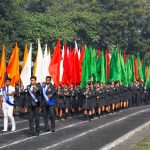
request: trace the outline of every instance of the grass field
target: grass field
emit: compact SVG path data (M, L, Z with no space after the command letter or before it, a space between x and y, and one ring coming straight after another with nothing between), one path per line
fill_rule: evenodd
M135 147L130 148L130 150L150 150L150 135L142 139L139 143L134 146Z

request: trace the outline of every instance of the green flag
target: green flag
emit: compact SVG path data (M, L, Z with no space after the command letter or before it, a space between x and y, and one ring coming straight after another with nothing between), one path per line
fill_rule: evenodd
M83 89L86 85L86 82L87 84L89 80L91 75L91 69L90 71L91 63L91 56L90 51L86 46L85 50L84 59L82 65L82 75L81 86Z
M105 64L104 52L102 51L100 55L97 59L97 81L104 83L106 83L106 74L105 67L106 69Z
M96 53L95 49L91 48L90 47L91 59L91 67L88 69L91 69L91 77L93 77L93 82L95 83L97 81L97 77L96 66Z
M137 56L138 66L138 73L139 77L143 83L144 80L143 71L142 72L142 67L140 59L139 52Z

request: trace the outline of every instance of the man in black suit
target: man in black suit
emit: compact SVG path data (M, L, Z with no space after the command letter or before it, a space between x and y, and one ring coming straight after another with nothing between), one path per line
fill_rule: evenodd
M36 82L36 78L37 77L33 76L30 78L31 84L27 86L27 102L28 110L29 120L29 124L31 135L32 136L37 135L35 136L39 136L40 129L39 126L39 118L40 120L39 110L41 102L41 99L42 89L39 83L38 85ZM34 119L35 121L35 125L36 125L34 129Z
M51 125L51 131L54 132L55 132L55 110L54 101L55 103L54 97L56 93L56 89L54 85L53 86L51 82L51 78L52 77L48 76L46 78L46 84L42 86L43 96L42 102L44 118L45 128L46 128L45 130L47 133L50 129L49 130L48 117L50 117Z

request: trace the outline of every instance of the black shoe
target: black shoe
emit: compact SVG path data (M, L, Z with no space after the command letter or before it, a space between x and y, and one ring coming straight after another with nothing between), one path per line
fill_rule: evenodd
M66 120L68 118L68 114L66 113L64 117Z
M29 137L35 136L35 133L33 132L32 131L29 135Z
M39 136L39 132L36 132L35 136Z
M45 132L49 132L51 130L49 129L45 129Z
M55 132L55 128L54 127L50 129L52 130L50 131Z
M91 116L89 116L89 121L91 121Z

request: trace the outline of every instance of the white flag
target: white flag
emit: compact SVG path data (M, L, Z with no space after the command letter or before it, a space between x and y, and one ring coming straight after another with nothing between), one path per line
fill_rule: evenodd
M31 71L31 67L32 59L31 61L32 57L32 45L31 43L30 47L27 59L26 63L21 73L20 77L22 81L24 88L27 88L27 85L31 84L30 83Z
M63 67L64 55L64 44L63 46L62 55L62 59L60 63L60 80L59 80L61 83L63 74L64 68Z
M49 68L51 57L50 59L51 55L50 57L50 51L48 54L47 45L46 43L45 48L44 54L43 67L43 83L45 80L47 75L48 77L50 75L49 72Z
M37 61L36 71L35 75L37 78L37 82L42 83L43 81L43 55L41 47L40 41L38 38L38 48Z

